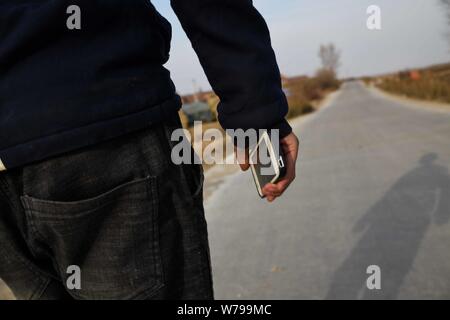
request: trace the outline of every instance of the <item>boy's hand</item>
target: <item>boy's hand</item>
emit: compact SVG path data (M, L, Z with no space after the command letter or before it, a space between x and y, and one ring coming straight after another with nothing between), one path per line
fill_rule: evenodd
M280 148L283 153L285 160L286 170L286 174L281 180L274 184L268 184L264 186L262 190L264 194L269 202L273 202L276 198L280 197L296 177L296 162L298 157L299 141L294 133L290 133L289 135L280 140ZM248 149L245 153L245 158L241 161L238 160L242 171L246 171L250 168L249 161Z

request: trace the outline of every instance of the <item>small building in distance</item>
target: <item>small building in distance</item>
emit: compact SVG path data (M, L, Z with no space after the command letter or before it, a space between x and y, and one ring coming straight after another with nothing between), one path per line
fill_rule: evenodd
M183 104L182 109L188 120L188 125L191 126L194 124L194 121L210 122L214 120L214 116L208 104L204 102L196 101L198 102L187 103Z
M198 88L194 93L181 96L183 106L179 113L184 127L186 128L192 126L195 120L196 121L210 122L218 120L217 108L219 101L219 97L212 91L204 91ZM293 96L295 96L295 87L300 85L309 79L307 76L297 76L289 77L281 74L281 80L283 89L288 99Z
M219 99L218 98L213 91L202 91L201 89L196 92L192 94L186 95L181 96L183 105L182 112L185 116L187 126L192 126L194 121L198 121L209 122L217 120L217 107Z
M200 90L196 92L195 93L181 96L182 102L184 104L188 104L199 101L207 103L209 99L210 99L216 95L213 91L204 91Z

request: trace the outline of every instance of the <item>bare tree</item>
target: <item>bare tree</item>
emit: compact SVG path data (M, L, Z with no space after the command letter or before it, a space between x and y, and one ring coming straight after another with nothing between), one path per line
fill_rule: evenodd
M322 63L322 67L324 70L333 71L331 72L337 73L337 69L339 68L340 64L340 60L341 54L339 50L337 49L333 43L331 43L327 45L322 45L320 46L319 55L320 58Z

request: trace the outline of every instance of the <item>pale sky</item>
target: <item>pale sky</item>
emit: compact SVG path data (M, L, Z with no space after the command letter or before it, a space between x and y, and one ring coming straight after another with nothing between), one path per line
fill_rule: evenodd
M265 18L271 32L272 41L281 72L289 76L298 75L312 75L320 64L317 54L320 44L332 42L342 51L342 65L339 71L341 77L369 75L445 62L450 62L450 42L448 38L449 27L444 9L437 0L258 0L254 0L254 5ZM157 10L172 23L173 31L171 57L166 67L170 70L177 89L182 94L194 91L193 78L204 91L211 88L192 48L169 4L169 0L151 0ZM366 26L367 15L366 11L369 5L378 5L381 9L382 31L369 31Z

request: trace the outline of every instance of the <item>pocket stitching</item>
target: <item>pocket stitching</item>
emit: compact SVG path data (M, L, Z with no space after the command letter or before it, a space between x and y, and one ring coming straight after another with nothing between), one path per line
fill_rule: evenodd
M150 176L146 176L148 177L133 180L122 184L108 191L96 196L90 198L74 201L57 201L40 199L24 194L21 198L28 202L34 202L39 204L50 205L71 206L87 204L100 200L106 197L108 197L122 189L128 187L132 185L146 181L146 180L150 181L157 177ZM29 208L35 211L40 212L40 211L33 208Z
M143 297L148 297L154 294L164 286L164 279L159 234L158 218L159 216L157 180L157 176L147 176L147 177L131 181L123 184L113 189L98 196L84 200L72 202L62 202L58 201L42 200L28 196L22 196L22 202L25 209L25 213L30 224L31 231L39 237L47 242L47 244L54 253L56 247L48 241L48 237L44 236L38 229L35 223L36 217L33 216L33 212L45 217L50 217L60 221L59 217L43 212L34 208L33 203L48 205L54 205L59 206L68 204L73 205L90 203L112 195L118 191L135 184L145 182L145 192L152 206L152 221L153 235L151 238L153 250L152 257L155 264L153 270L155 277L154 284L149 287L145 284L142 285L143 289L139 289L132 293L123 295L122 299L139 299ZM87 293L88 295L84 296L72 290L68 290L69 294L76 298L83 299L90 299L91 293ZM64 280L60 273L64 274L58 263L56 257L51 257L52 261L55 265L60 276ZM110 199L106 203L88 211L93 211L98 210L112 202ZM74 215L69 215L68 218L74 218Z

